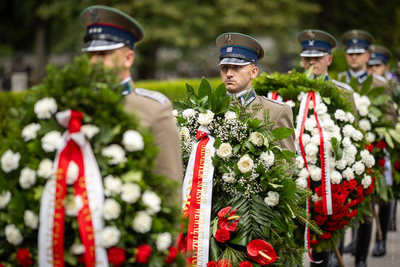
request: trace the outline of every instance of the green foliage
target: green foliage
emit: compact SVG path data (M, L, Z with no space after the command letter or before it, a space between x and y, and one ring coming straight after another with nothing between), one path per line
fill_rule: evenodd
M22 106L25 93L19 93L1 92L0 95L0 147L4 146L5 139L18 135L21 129L19 123L20 119L20 115L17 108Z

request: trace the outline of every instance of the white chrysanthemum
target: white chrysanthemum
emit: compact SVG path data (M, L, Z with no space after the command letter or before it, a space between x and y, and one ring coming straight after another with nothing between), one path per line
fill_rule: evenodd
M117 165L119 164L127 161L127 159L125 155L125 150L120 146L116 144L113 144L109 146L102 149L102 155L108 158L110 158L107 162L111 165Z
M146 233L150 231L152 226L152 218L147 212L143 211L138 211L133 221L133 230L139 233Z
M122 186L122 188L121 199L125 202L132 204L137 202L137 201L141 194L141 191L140 186L134 183L127 183Z
M117 245L120 240L121 234L117 227L115 226L107 226L101 231L100 236L100 243L102 247L108 248Z
M66 178L66 182L68 185L72 185L76 182L79 177L79 167L74 161L70 161L70 162L67 169Z
M260 156L260 157L263 161L266 167L268 168L273 165L275 158L275 156L273 152L271 151L265 151L267 152L262 152Z
M363 119L359 121L359 126L362 130L366 131L366 132L371 130L371 124L369 120L367 119Z
M348 167L342 172L342 175L345 179L349 181L355 178L354 172L352 168Z
M269 190L268 195L264 200L264 201L267 206L272 206L270 207L276 206L279 202L279 193L274 191L270 191Z
M114 196L119 195L122 191L122 180L118 178L111 176L113 175L109 175L104 178L105 195L108 196Z
M306 147L305 145L305 151L306 155L311 156L316 156L318 152L318 147L317 145L313 143L309 143Z
M32 123L26 126L25 126L21 133L21 136L24 140L26 142L36 138L37 136L37 132L41 129L41 125L38 123Z
M20 157L21 159L20 153L13 153L13 151L9 150L7 150L2 156L0 162L1 160L1 164L2 170L6 173L8 173L12 171L17 169L19 165Z
M121 211L121 207L119 203L114 199L113 198L109 198L105 200L103 207L103 216L105 220L113 220L119 218Z
M62 142L62 136L60 132L56 131L50 131L42 137L41 141L42 143L42 147L45 152L53 152L59 148L61 146Z
M321 103L320 103L316 106L315 110L318 115L321 115L327 113L327 106L325 104Z
M20 186L24 189L28 189L32 187L36 182L36 172L32 169L28 167L26 167L22 169L20 174L19 181Z
M227 111L224 115L225 120L233 120L237 118L237 117L236 113L231 111Z
M357 141L361 141L363 139L363 135L361 131L357 130L353 133L352 137L353 139L353 140Z
M365 168L365 166L362 161L357 161L353 166L353 168L354 172L358 175L360 175L364 172Z
M185 109L182 114L183 118L186 120L188 120L196 115L196 111L193 109Z
M0 209L2 209L6 207L7 207L7 206L11 200L12 195L10 191L6 190L7 191L2 191L0 194Z
M161 198L155 193L152 191L148 190L144 192L142 196L142 200L143 204L147 207L146 211L151 215L158 213L161 209Z
M81 126L81 132L83 132L85 136L89 139L91 139L100 132L100 130L97 126L88 124L86 124Z
M334 184L340 184L340 183L342 180L342 176L340 172L336 171L332 171L330 175L331 177L331 183Z
M348 121L348 122L352 124L355 120L355 116L351 113L350 112L346 112L346 117Z
M352 126L353 125L348 124L344 126L342 130L344 136L347 137L352 137L354 132L357 130Z
M54 98L46 97L42 99L37 101L34 106L34 112L39 119L49 119L52 115L56 113L58 107L56 102Z
M371 132L367 132L366 135L366 140L368 143L372 143L375 142L376 138L376 135L375 134Z
M254 166L254 162L253 161L248 154L245 154L245 155L241 157L237 164L239 170L243 173L245 173L251 171Z
M198 117L198 123L202 125L202 126L206 126L211 123L214 117L214 113L212 111L208 110L207 111L206 113L200 113Z
M159 252L160 252L164 251L168 249L172 243L172 237L170 233L166 232L162 233L159 233L156 242L156 247Z
M295 180L297 187L304 189L308 187L308 183L306 179L302 178L299 178Z
M364 177L361 182L362 186L363 184L364 189L367 189L371 184L372 180L371 176L368 175L364 175Z
M140 151L144 149L144 145L143 137L138 131L132 130L127 130L123 135L123 137L122 144L127 151L130 152Z
M7 242L15 246L17 246L21 244L23 240L23 237L20 232L18 228L13 224L8 224L5 228L4 232Z
M304 158L303 160L302 156L297 156L296 159L296 166L299 170L300 169L304 168Z
M346 122L348 121L348 117L347 119L346 114L343 110L340 109L337 109L334 114L335 119Z
M38 218L33 211L29 210L25 210L24 215L24 222L26 226L34 230L38 228Z
M313 181L319 181L321 180L322 174L321 168L317 167L316 167L310 170L310 176Z
M233 152L232 146L228 143L222 143L216 151L217 155L221 158L226 159L232 156L232 150Z
M49 159L46 158L41 161L38 167L37 174L37 175L46 179L47 179L51 178L54 174L54 169L53 162Z

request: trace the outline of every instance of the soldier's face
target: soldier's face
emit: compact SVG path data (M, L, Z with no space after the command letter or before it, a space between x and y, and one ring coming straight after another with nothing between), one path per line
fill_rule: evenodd
M250 64L242 66L229 64L225 64L221 66L220 72L222 80L224 83L228 92L231 93L237 93L243 91L247 89L251 86L252 79L256 78L258 74L258 67L253 64Z
M370 57L369 53L367 52L363 53L346 54L346 58L349 68L355 71L358 71L365 70L367 65L366 65Z
M312 66L314 66L313 71L314 76L316 77L327 74L328 72L328 67L331 65L332 61L332 57L330 54L320 57L302 57L302 62L305 69L306 70L307 70Z
M378 75L383 76L386 70L386 65L382 64L378 65L372 65L368 66L368 71L369 73L373 73Z

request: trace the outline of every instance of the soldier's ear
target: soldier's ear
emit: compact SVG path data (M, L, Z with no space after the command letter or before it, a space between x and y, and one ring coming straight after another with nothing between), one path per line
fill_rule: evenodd
M124 67L129 68L132 66L135 58L135 53L132 49L128 49L125 53L124 58Z
M333 56L332 55L328 55L328 61L327 66L330 66L333 60Z
M257 77L258 73L258 67L254 65L252 68L251 73L251 79L253 79Z

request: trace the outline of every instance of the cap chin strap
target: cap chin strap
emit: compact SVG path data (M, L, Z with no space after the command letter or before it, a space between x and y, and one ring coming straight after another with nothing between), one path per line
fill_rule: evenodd
M132 45L128 40L114 36L115 35L105 34L92 34L90 35L86 35L83 39L83 40L85 43L89 41L96 40L102 40L111 41L119 43L122 43L128 46L132 49L133 49Z
M224 58L236 58L248 61L248 62L256 64L255 61L255 60L240 54L222 54L224 55L220 55L219 59L222 60Z

